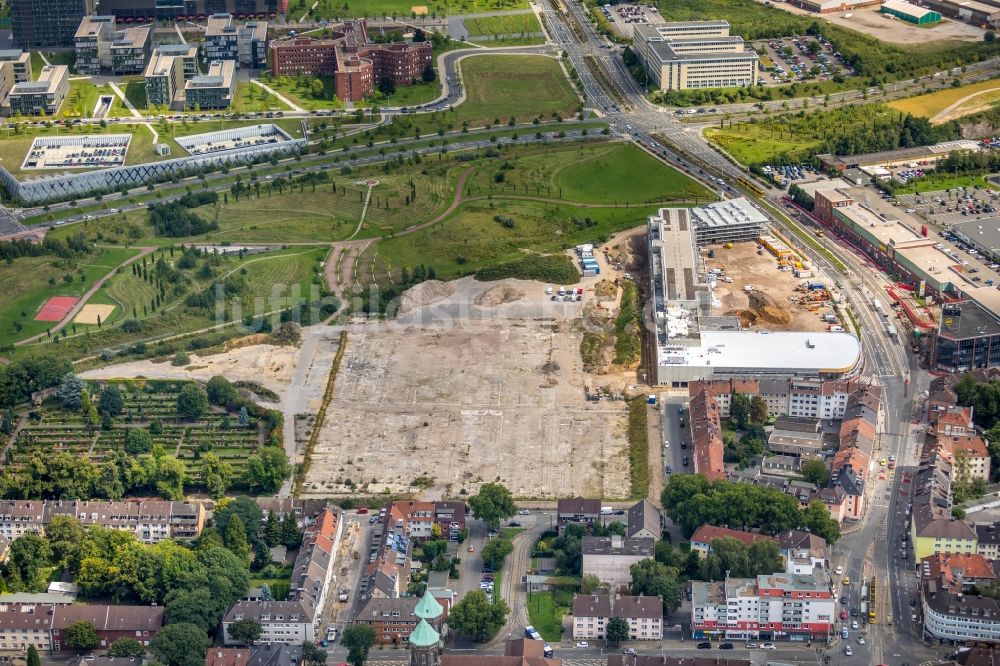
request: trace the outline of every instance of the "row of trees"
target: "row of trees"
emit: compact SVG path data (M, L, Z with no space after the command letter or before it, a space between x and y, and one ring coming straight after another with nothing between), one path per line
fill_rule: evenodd
M703 475L689 474L673 474L661 494L661 501L666 513L674 523L681 527L686 536L690 536L701 525L714 525L746 530L758 529L767 534L774 534L793 529L803 529L824 538L830 543L836 542L840 535L838 524L832 519L824 505L816 500L801 510L796 499L778 489L766 486L730 482L724 479L709 482Z
M150 204L148 208L149 221L159 235L171 237L183 237L201 234L219 228L216 222L206 220L190 210L198 207L215 203L218 199L218 193L207 191L190 192L175 200L165 203Z

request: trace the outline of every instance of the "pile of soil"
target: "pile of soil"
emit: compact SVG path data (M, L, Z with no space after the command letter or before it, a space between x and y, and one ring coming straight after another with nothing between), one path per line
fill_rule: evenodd
M455 288L452 284L436 280L428 280L413 287L403 293L399 310L400 314L406 313L418 308L429 305L449 297L455 292Z
M525 296L524 292L509 285L505 284L499 284L479 294L474 300L474 305L485 307L495 307L503 304L517 301L521 299Z
M594 292L598 300L604 302L613 301L617 298L618 288L614 282L606 279L601 279L594 288Z
M792 321L789 313L764 292L755 291L748 294L749 300L749 308L745 310L732 310L724 313L729 316L736 316L740 318L742 327L758 326L762 324L780 327L786 326Z

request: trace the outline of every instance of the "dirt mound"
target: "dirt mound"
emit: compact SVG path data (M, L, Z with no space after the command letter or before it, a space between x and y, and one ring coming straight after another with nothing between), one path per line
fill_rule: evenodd
M594 292L599 301L605 302L608 301L613 301L617 298L618 288L614 282L606 279L601 279L594 288Z
M485 307L495 307L506 303L510 303L521 299L525 296L524 292L512 286L505 284L499 284L479 294L474 300L474 305Z
M403 293L399 310L400 314L408 312L434 303L449 297L455 292L455 288L452 284L436 280L428 280L413 287Z
M755 291L748 294L750 308L743 310L731 310L723 313L727 316L739 316L742 327L761 326L767 328L768 326L781 327L789 325L791 318L789 312L776 303L769 295L760 291Z
M755 313L757 319L771 324L784 326L789 324L791 320L789 313L764 292L754 291L749 294L750 309Z

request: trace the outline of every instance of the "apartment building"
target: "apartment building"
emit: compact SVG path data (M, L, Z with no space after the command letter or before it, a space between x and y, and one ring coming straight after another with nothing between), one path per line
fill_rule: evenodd
M977 537L977 552L989 561L1000 560L1000 524L996 523L989 524L976 524L974 527Z
M627 588L631 583L631 565L654 556L655 539L648 537L626 538L616 535L611 537L602 537L584 536L581 543L582 559L582 576L594 575L603 583L609 584L611 591L617 591L621 588Z
M979 553L967 554L960 554L939 553L924 558L920 564L920 576L925 579L937 579L941 577L950 585L965 591L974 586L988 586L996 580L997 576L992 567L989 560Z
M574 596L573 609L573 639L578 640L600 640L606 638L607 627L612 618L623 618L629 623L629 640L661 640L663 630L663 602L661 596L585 595L579 594Z
M743 640L812 639L824 638L832 632L836 623L837 601L830 589L824 570L816 569L809 575L778 573L759 576L755 579L728 578L721 582L692 581L692 632L695 639L710 638Z
M560 499L557 503L557 525L560 535L564 530L566 525L574 524L583 526L589 530L592 525L599 520L601 509L601 500L580 497Z
M207 74L194 76L186 81L184 85L184 102L186 110L225 109L231 106L236 87L236 63L232 60L211 62Z
M914 489L911 524L911 536L915 560L920 560L937 553L972 554L978 552L977 532L968 522L952 517L951 481L953 474L952 461L941 448L931 443L923 448L920 461L912 482Z
M975 430L973 422L973 408L969 406L961 406L953 404L934 410L934 418L929 433L939 437L961 437L974 434Z
M852 387L849 382L837 381L820 382L816 381L792 381L789 387L789 402L788 415L795 417L817 418L829 420L842 419L846 410L848 397Z
M11 114L36 115L43 114L52 115L58 112L68 92L69 86L69 76L68 69L65 65L43 66L37 81L27 81L15 84L7 95Z
M197 46L184 44L185 45L163 45L154 50L144 73L147 103L149 107L164 107L176 110L183 110L185 102L185 82L198 75Z
M247 619L251 619L260 623L262 630L259 642L264 643L278 643L299 644L316 641L312 611L306 600L273 601L237 602L227 612L223 620L223 642L225 646L242 644L230 635L229 628L232 623Z
M41 651L49 650L51 642L50 630L54 606L49 604L33 603L23 603L7 601L0 597L0 651L25 651L30 645ZM72 603L72 599L67 597L67 603Z
M769 536L723 527L708 525L701 525L690 538L690 546L692 551L697 552L699 556L704 557L711 554L713 541L720 538L728 538L737 540L747 546L759 541L775 541Z
M791 530L777 535L779 551L786 565L785 569L786 573L805 575L812 575L816 569L825 569L827 562L827 542L823 538L801 530Z
M155 606L110 605L98 604L80 604L78 605L61 605L53 607L50 632L51 636L50 650L56 652L73 649L66 644L66 630L75 623L88 621L95 629L99 639L97 649L106 649L118 638L133 638L147 648L164 624L164 608Z
M695 21L674 23L635 25L633 43L636 54L643 65L652 84L662 90L699 89L756 85L758 77L758 59L756 53L746 50L742 37L729 35L729 24L725 21Z
M943 573L933 578L922 578L920 585L920 599L922 608L923 636L954 643L958 645L969 644L1000 643L1000 602L993 598L965 594L961 586L955 581L949 581Z
M382 598L373 598L368 600L358 613L354 622L373 627L377 645L394 645L405 644L419 623L423 620L439 633L443 630L443 625L447 610L433 595L428 588L421 599L410 597L390 599Z
M12 500L0 501L0 536L12 540L29 532L44 533L46 527L55 515L67 515L75 517L85 526L98 526L132 532L143 543L155 543L166 538L193 539L200 535L206 520L205 508L201 502L197 502L135 499L119 501L72 501Z
M692 446L693 468L695 473L703 474L710 480L726 478L724 463L724 443L722 438L721 415L716 393L709 387L705 387L689 401L689 424Z
M648 500L643 499L628 509L627 513L626 536L631 538L644 537L660 539L663 531L663 520L660 510Z
M94 12L95 4L94 0L9 0L11 26L13 43L18 47L27 50L31 49L72 46L76 29L83 17Z

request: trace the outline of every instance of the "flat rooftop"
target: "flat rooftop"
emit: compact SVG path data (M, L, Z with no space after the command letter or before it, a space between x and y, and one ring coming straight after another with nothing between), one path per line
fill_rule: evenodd
M844 332L778 332L756 331L701 331L700 344L696 346L661 346L658 360L661 365L680 365L696 367L713 367L719 369L737 368L741 369L758 368L762 371L811 371L819 373L845 373L855 368L861 353L860 343L854 335Z
M33 94L54 92L64 80L68 78L68 67L65 65L50 66L42 67L38 80L21 82L14 85L9 93L10 95L21 94Z
M150 26L135 26L128 28L115 39L111 47L112 49L129 48L143 48L149 39L151 34L151 30Z
M696 244L690 218L691 210L686 208L663 208L649 220L653 226L653 235L651 239L651 248L657 259L662 272L661 280L665 289L664 296L667 302L680 301L693 301L697 298L695 289L699 284L696 273Z
M211 63L207 74L203 75L195 76L186 82L185 87L189 89L194 88L231 87L233 83L233 78L235 75L235 62L231 60L226 60L222 61L215 61Z
M883 9L888 9L906 14L915 17L919 18L931 13L936 13L934 10L923 8L902 0L883 0L881 7Z
M1000 252L1000 217L990 217L967 222L954 224L953 230L963 235L981 247L988 249L993 252Z
M207 21L206 37L220 36L231 32L235 33L235 26L232 26L233 17L227 13L214 14L209 17Z
M75 34L75 39L94 38L98 37L101 31L109 27L114 30L115 20L115 16L109 15L95 15L91 16L84 16L81 21Z
M767 223L767 217L750 203L746 198L741 197L712 203L701 207L692 208L690 214L694 221L696 228L707 228L726 227L735 224L745 224L749 223L762 225Z

